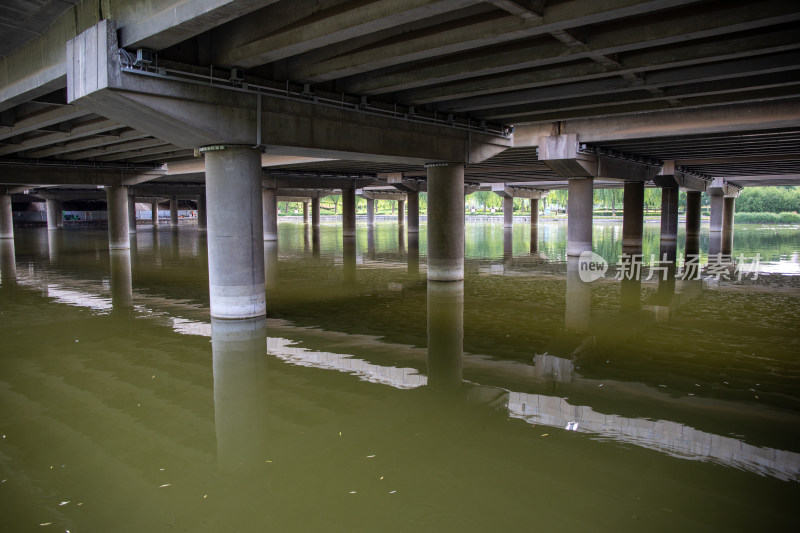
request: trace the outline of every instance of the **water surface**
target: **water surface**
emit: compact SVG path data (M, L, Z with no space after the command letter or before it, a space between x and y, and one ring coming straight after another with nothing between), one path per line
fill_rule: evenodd
M608 278L585 284L566 268L564 223L541 223L534 239L523 223L509 233L497 224L467 224L466 277L463 283L427 283L425 226L417 239L390 224L359 228L355 241L342 241L340 227L325 225L317 235L301 224L281 223L279 245L265 247L268 319L226 322L208 319L206 239L190 228L156 230L141 226L129 254L110 254L103 230L18 230L13 248L6 242L0 250L0 531L467 531L541 529L556 531L739 531L795 529L800 475L800 346L798 268L800 230L790 227L736 226L733 255L761 255L760 277L743 282L652 280L628 284ZM613 264L620 258L621 225L605 222L594 227L595 250ZM659 254L658 225L646 224L643 254ZM707 261L708 237L701 239L702 260Z

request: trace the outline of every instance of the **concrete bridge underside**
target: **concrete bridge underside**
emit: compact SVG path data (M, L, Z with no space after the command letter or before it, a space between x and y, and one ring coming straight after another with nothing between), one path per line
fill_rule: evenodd
M355 197L392 199L401 203L398 221L410 234L419 231L418 193L428 193L429 279L456 280L463 276L463 195L481 187L512 201L515 196L536 202L552 189L569 188L569 253L575 256L591 248L591 193L597 187L625 188L625 241L634 248L641 239L642 187L662 187L662 244L675 241L678 190L689 190L687 235L699 232L699 194L711 195L711 234L730 233L734 201L742 187L800 184L800 44L797 34L800 6L786 1L616 0L605 2L526 0L269 0L106 0L20 0L0 15L0 25L10 29L0 44L0 237L13 237L11 198L21 193L48 201L49 218L57 218L63 200L107 198L110 248L127 248L132 230L129 198L171 202L171 222L177 223L177 198L194 199L208 235L213 316L230 318L263 315L263 271L257 268L264 241L276 238L276 199L306 198L304 214L319 225L319 198L335 191L343 197L345 240L355 234ZM243 264L221 272L213 262L237 256Z

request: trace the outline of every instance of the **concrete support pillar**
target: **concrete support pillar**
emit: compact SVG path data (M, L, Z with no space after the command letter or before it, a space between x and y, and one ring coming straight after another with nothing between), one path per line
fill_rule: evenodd
M428 267L427 274L430 281L458 281L464 279L465 224L464 201L464 167L462 163L427 164L428 202Z
M171 196L169 205L170 207L170 225L173 227L178 227L179 224L178 219L178 199L176 194Z
M593 177L583 179L570 179L568 183L568 221L567 230L568 234L567 255L572 256L578 256L585 251L592 251L592 219L593 197Z
M427 286L427 323L428 345L427 367L428 387L439 392L449 392L459 389L462 384L463 332L464 282L444 283L429 280Z
M316 197L311 199L311 211L312 227L319 228L320 224L320 197Z
M503 197L503 208L504 228L513 228L513 197Z
M723 197L723 208L722 231L731 231L734 229L735 197Z
M723 223L724 197L720 195L712 195L710 198L710 226L709 231L712 233L721 232Z
M198 195L197 204L197 230L203 232L207 231L207 216L206 199L205 194Z
M678 209L679 189L676 187L662 187L661 212L661 241L675 241L677 238L678 222Z
M128 200L128 213L129 229L129 233L135 234L137 230L136 217L136 204L134 195L129 195Z
M701 224L701 196L703 194L699 191L687 191L686 210L686 234L687 238L691 236L699 236Z
M225 146L224 149L205 152L206 172L206 194L208 213L208 267L211 316L215 318L240 319L266 315L263 228L263 211L261 190L261 160L259 151L247 146Z
M408 233L419 233L419 193L415 191L407 193L408 210L407 219L408 217L407 229Z
M263 241L276 241L278 237L277 208L277 198L275 189L267 188L262 190L263 220Z
M308 224L309 222L309 203L306 199L306 201L303 201L302 205L303 213L303 220L304 224Z
M48 199L46 202L47 224L48 230L57 230L63 227L62 202L58 200L52 200Z
M158 215L159 205L157 200L153 200L151 203L151 220L153 227L159 227L159 220Z
M108 221L109 243L109 250L130 249L128 203L127 186L106 186Z
M530 222L531 226L538 226L539 212L539 199L530 199Z
M405 201L403 200L398 200L398 225L403 226L405 225Z
M367 206L367 223L368 227L374 227L375 221L375 200L371 198L366 198Z
M13 239L14 235L13 228L13 222L11 198L9 195L2 194L0 197L0 239Z
M643 234L644 196L644 182L640 181L632 182L624 182L623 205L623 219L622 242L623 250L628 249L641 250Z
M355 188L346 188L342 190L342 207L343 211L342 218L343 225L342 230L343 237L355 237L356 231L356 215Z

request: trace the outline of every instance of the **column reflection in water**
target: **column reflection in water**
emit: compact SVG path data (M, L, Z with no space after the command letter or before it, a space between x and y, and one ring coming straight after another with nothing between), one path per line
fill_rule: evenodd
M311 232L312 240L312 255L315 259L320 257L320 230L319 226L312 226Z
M15 248L13 239L0 239L0 284L3 288L12 287L16 284Z
M265 285L267 290L271 290L276 288L278 284L278 245L277 241L264 241Z
M343 281L347 284L354 284L356 280L356 239L353 237L343 237L342 245L343 257Z
M428 385L432 390L446 392L458 390L462 383L463 329L464 281L445 282L427 281L427 318L428 350L427 365Z
M587 331L589 328L591 313L591 283L583 281L580 277L579 268L579 257L569 256L567 260L566 292L565 313L565 329L576 331Z
M224 320L211 318L215 423L217 443L217 465L223 471L243 471L263 463L266 443L267 382L266 319L262 318L241 320Z
M376 256L375 243L375 231L374 226L368 226L367 233L367 257L371 260L375 260Z
M113 311L124 311L129 309L133 306L132 284L131 254L129 250L110 250L109 254L110 262L110 283L112 302Z
M531 226L530 237L530 254L539 254L539 229L538 224Z
M419 233L409 233L408 235L407 268L408 274L412 276L417 276L419 273Z
M405 235L404 226L401 225L398 231L398 253L401 258L405 255L406 250L405 249Z
M308 255L311 249L310 246L310 229L308 225L308 221L306 219L303 231L303 251L304 255ZM302 204L307 207L307 203Z
M513 228L509 227L504 227L503 232L503 261L504 265L509 266L511 265L513 257Z
M674 239L669 241L662 241L660 248L661 256L659 265L662 270L658 274L657 305L664 306L669 306L673 298L675 292L677 249L677 244Z
M50 264L55 264L58 258L59 247L60 248L62 244L62 231L51 230L47 232L48 246L48 256Z

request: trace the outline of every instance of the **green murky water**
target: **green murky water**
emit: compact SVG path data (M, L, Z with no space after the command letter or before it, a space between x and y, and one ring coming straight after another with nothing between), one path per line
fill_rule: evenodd
M0 247L0 531L123 531L794 531L800 490L800 279L779 274L799 274L800 228L736 227L733 254L760 255L760 277L740 282L690 281L625 283L607 277L587 284L566 271L564 223L542 223L532 249L529 225L518 225L510 235L499 225L467 224L466 279L462 284L428 284L425 279L426 238L402 236L394 224L359 229L355 245L343 245L339 228L325 225L317 237L300 225L280 225L280 245L266 248L267 321L209 321L205 238L190 229L155 231L141 225L130 254L109 255L105 231L66 230L48 237L47 230L18 230L14 246ZM608 223L595 227L595 250L612 263L619 261L621 225ZM658 225L646 224L643 254L658 254Z

